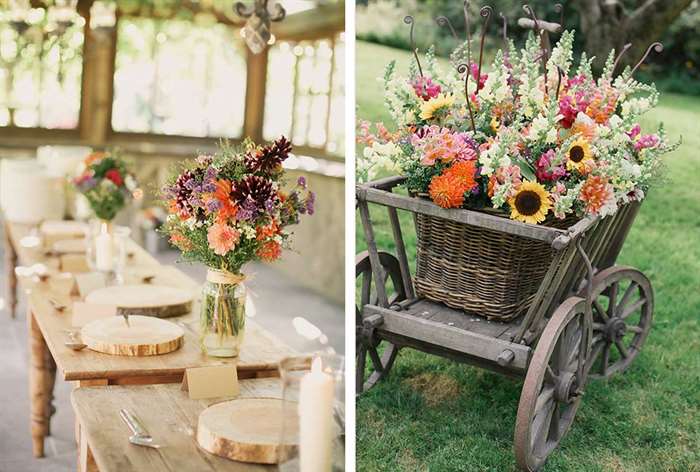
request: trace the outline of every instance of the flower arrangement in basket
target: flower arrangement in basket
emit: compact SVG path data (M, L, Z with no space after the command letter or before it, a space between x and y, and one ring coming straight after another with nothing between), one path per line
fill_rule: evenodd
M112 221L119 211L124 208L130 199L139 195L139 191L136 179L129 169L127 162L115 151L109 152L93 152L84 160L80 173L73 181L76 188L86 199L94 213L98 218L104 221Z
M246 263L252 261L272 262L281 257L282 249L289 245L289 234L284 228L298 223L302 214L313 214L315 196L307 187L305 178L301 176L290 190L283 189L285 173L282 166L291 151L291 144L284 136L270 145L262 147L247 141L239 148L223 143L214 155L200 155L195 160L186 162L181 170L172 177L163 189L162 194L168 205L168 216L163 228L173 244L180 249L184 260L203 263L208 267L207 281L204 287L201 311L202 347L208 354L218 356L236 356L238 352L245 326L245 292L241 270Z
M660 156L675 149L660 126L654 134L643 134L637 120L658 103L656 87L635 81L634 74L654 46L660 52L663 46L656 42L638 64L617 74L618 64L627 47L616 57L612 50L600 75L596 77L592 71L592 59L583 54L575 66L573 59L574 32L564 31L555 45L550 47L549 37L530 8L525 6L535 30L520 50L508 39L489 67L482 67L483 43L493 9L482 7L483 24L478 62L472 56L471 37L458 45L450 55L451 68L441 71L431 48L422 61L414 47L414 58L407 76L400 75L391 61L384 73L385 100L394 122L391 130L381 124L360 123L358 140L366 146L358 163L359 179L367 179L385 169L404 174L407 190L420 198L428 198L441 207L487 211L525 223L550 225L562 228L587 215L610 216L628 202L641 202L662 168ZM526 308L551 259L549 248L541 243L418 215L418 263L416 284L420 293L453 306L494 317L514 317ZM452 271L449 261L462 261L456 275ZM453 29L446 17L440 17L437 22ZM464 279L474 280L474 286L464 290ZM413 39L413 19L407 16L406 23L410 25ZM462 281L449 287L447 279ZM485 286L493 287L487 294L479 289Z

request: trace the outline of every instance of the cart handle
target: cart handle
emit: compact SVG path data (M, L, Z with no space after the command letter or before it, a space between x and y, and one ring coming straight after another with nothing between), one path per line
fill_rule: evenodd
M560 250L569 245L571 241L574 241L587 231L601 219L597 216L589 215L579 221L571 227L563 234L554 239L551 244L555 250Z

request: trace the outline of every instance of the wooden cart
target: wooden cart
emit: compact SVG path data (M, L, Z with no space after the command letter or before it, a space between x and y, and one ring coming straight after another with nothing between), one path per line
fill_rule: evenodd
M356 257L356 276L360 289L356 314L357 356L356 384L358 394L370 388L389 373L400 349L408 347L524 379L515 425L514 446L518 466L527 471L538 470L571 426L588 378L607 378L626 369L640 351L651 327L653 308L653 291L648 278L637 269L614 265L639 208L639 202L626 205L610 218L587 217L565 230L527 224L476 211L442 209L429 201L393 193L393 189L404 181L403 177L392 177L357 186L356 196L368 249ZM397 210L435 216L460 223L547 242L555 251L552 262L526 313L510 322L487 321L484 317L469 315L415 295ZM387 208L396 250L395 256L377 248L368 206L370 202Z

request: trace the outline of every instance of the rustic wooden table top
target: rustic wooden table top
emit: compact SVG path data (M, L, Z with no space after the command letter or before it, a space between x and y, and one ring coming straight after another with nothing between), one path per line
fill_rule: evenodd
M164 472L179 471L218 472L268 471L277 470L277 467L241 463L214 456L199 448L196 441L196 430L199 414L210 405L227 399L190 400L187 394L174 384L134 386L84 387L72 391L72 402L95 461L101 472L124 472L135 471ZM129 430L119 415L119 408L126 408L138 417L157 443L164 447L157 450L128 443ZM240 381L240 398L270 397L281 398L281 385L279 379L252 379Z
M78 381L105 379L118 383L119 379L144 377L180 375L190 367L236 363L240 378L270 375L275 375L279 359L296 354L293 350L251 320L247 320L245 337L239 358L214 358L202 354L199 343L199 302L193 303L192 311L184 316L168 319L185 328L184 345L175 352L158 356L138 357L113 356L84 349L80 351L74 351L63 345L67 339L66 331L72 329L71 298L68 294L72 283L70 278L63 278L56 274L57 261L55 257L46 257L24 247L20 242L22 238L30 234L31 226L11 224L10 229L12 241L22 265L41 263L54 270L51 277L44 283L20 277L20 285L30 291L29 300L32 311L52 355L65 380ZM128 250L133 255L129 261L129 269L125 277L127 283L139 283L145 273L156 276L152 283L180 288L192 292L197 301L200 288L198 284L174 267L161 265L148 252L130 240ZM50 300L55 300L69 307L61 313L55 310Z

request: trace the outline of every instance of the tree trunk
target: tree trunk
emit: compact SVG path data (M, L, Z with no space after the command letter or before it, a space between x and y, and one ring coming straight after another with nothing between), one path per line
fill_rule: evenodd
M584 37L584 46L588 56L596 56L594 67L601 69L611 49L618 51L627 43L633 44L621 61L620 71L627 65L634 65L640 60L651 43L659 40L670 25L693 0L647 0L640 6L633 11L627 11L623 6L621 0L574 0L573 7L580 13L580 27Z

